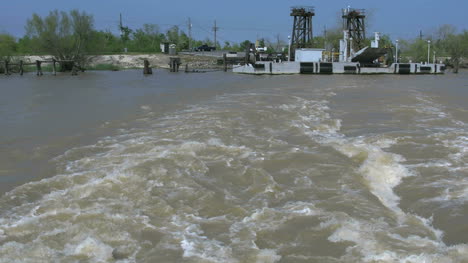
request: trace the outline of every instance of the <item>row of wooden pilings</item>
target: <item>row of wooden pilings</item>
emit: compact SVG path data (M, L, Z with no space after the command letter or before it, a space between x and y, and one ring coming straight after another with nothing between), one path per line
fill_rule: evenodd
M24 63L23 59L16 63L11 63L7 60L4 61L5 75L11 75L11 68L17 66L19 67L19 74L22 75L24 74L24 66L36 65L36 76L42 76L43 74L42 67L42 63L52 63L53 75L57 75L57 71L56 64L59 63L72 63L72 75L77 75L78 68L79 68L73 60L57 60L53 59L51 60L37 60L32 63ZM179 68L182 63L180 57L170 57L169 65L170 67L170 72L178 72ZM143 72L145 75L152 74L152 69L150 66L149 62L146 58L144 61L144 68ZM223 54L223 67L225 72L227 71L227 67L228 63L227 64L226 54ZM186 64L185 72L189 72L188 69L188 64Z
M24 63L24 61L20 60L19 63L11 63L5 59L4 64L5 71L4 74L7 75L11 75L11 67L18 66L19 68L19 74L22 75L24 74L24 66L36 65L36 75L38 76L42 76L43 74L42 67L42 63L52 63L53 75L56 75L57 71L56 64L59 63L72 63L72 69L71 74L73 75L77 75L78 69L78 67L73 60L57 60L54 59L50 60L36 60L35 62L31 63Z
M169 66L170 72L179 72L180 65L182 64L181 61L180 57L170 57L169 60ZM146 58L144 61L144 65L143 74L148 75L148 74L152 74L152 69L148 60ZM226 73L228 66L227 68L228 62L227 64L226 54L224 54L223 57L223 69ZM190 72L188 68L188 64L186 64L185 67L185 71L186 73ZM195 72L197 71L193 71L191 72Z
M181 57L170 57L169 65L170 69L170 72L178 72L179 70L180 65L182 64L180 58ZM228 66L227 55L225 54L223 54L223 71L226 72L227 72ZM186 64L185 67L185 71L186 73L190 72L188 68L188 64ZM143 72L146 72L147 62L147 60L145 60L145 71Z
M170 72L178 72L179 70L180 65L182 64L180 58L178 57L170 57L170 61L169 64L170 68ZM223 54L223 71L226 72L227 72L228 66L227 55L225 54ZM190 72L188 68L188 64L186 64L185 67L185 72Z
M56 64L59 63L72 63L72 75L77 75L78 67L73 60L57 60L53 59L51 60L45 60L43 61L37 60L33 63L24 63L24 61L20 60L19 63L11 63L6 60L4 61L5 75L11 75L11 67L18 66L19 68L19 74L22 75L24 74L24 66L35 65L36 67L36 76L42 76L43 74L42 67L42 63L52 63L53 75L57 75L57 71ZM170 68L170 72L178 72L180 67L181 63L180 57L170 57L170 60L169 64ZM149 62L146 58L144 61L144 68L143 72L145 75L152 74L152 69L150 66ZM228 62L227 64L226 54L223 54L223 68L226 73L227 68ZM189 72L188 67L186 63L185 72Z

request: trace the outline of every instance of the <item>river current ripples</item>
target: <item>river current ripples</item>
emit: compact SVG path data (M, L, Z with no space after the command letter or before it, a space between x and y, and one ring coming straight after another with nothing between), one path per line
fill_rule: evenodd
M118 128L114 134L97 138L94 142L65 149L48 161L55 169L50 176L17 186L0 197L0 262L468 262L468 108L440 87L445 83L456 93L467 79L465 75L455 77L447 76L400 76L308 76L258 77L238 84L244 87L185 104L176 109L159 114L151 103L143 104L132 125Z

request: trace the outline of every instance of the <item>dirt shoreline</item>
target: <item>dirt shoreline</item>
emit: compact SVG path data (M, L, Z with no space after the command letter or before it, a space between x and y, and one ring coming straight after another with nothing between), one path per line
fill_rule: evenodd
M111 65L120 69L126 69L143 68L143 62L146 58L149 62L151 67L158 68L169 69L169 55L165 54L120 54L118 55L97 55L89 56L88 66L86 67L93 68L99 65ZM181 67L185 67L187 63L191 69L205 69L218 68L217 61L218 57L186 54L176 55L181 58L182 63ZM53 58L49 55L45 55L43 56L22 56L21 59L27 63L31 63L37 60L50 60Z

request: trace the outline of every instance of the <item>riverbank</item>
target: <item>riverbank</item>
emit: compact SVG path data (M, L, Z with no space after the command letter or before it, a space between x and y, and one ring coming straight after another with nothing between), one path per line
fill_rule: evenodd
M169 69L169 58L172 56L165 54L119 54L117 55L97 55L89 56L88 64L87 64L86 69L93 70L111 70L134 69L143 68L143 62L146 58L149 62L151 67L158 68ZM200 55L184 54L176 55L181 58L182 63L181 68L188 64L189 68L194 69L207 69L218 68L217 61L218 57ZM52 60L51 56L47 55L41 56L34 56L23 56L19 58L26 63L31 63L37 60Z

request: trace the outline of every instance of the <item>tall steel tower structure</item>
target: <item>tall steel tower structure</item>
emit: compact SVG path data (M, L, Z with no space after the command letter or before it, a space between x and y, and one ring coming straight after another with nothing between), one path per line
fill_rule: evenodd
M306 6L294 6L296 7L291 7L291 11L290 16L294 17L294 21L293 25L292 36L290 46L291 44L291 60L294 60L295 48L308 48L312 47L312 18L315 14L314 7Z
M342 10L343 26L343 30L348 31L348 35L351 40L352 38L352 48L357 51L364 48L365 32L365 9L353 9L349 7Z

